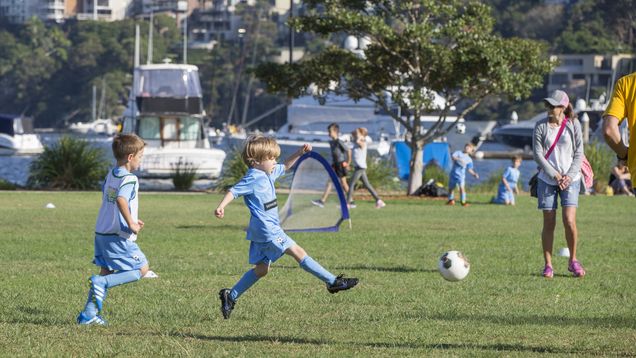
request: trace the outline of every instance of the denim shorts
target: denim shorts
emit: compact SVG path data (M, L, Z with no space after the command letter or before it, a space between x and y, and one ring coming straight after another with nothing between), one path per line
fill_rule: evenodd
M249 264L255 264L264 263L269 265L277 260L284 255L285 251L296 244L295 241L283 233L279 238L268 242L256 242L252 241L250 244L249 255Z
M561 198L561 207L578 207L578 201L581 181L577 180L571 183L569 187L564 190L560 190L558 186L549 184L538 178L537 188L538 202L538 209L543 210L556 210L558 207L557 196Z

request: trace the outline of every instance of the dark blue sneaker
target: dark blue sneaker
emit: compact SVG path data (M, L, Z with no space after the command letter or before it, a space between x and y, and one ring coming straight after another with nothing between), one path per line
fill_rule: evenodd
M223 315L224 319L229 319L231 313L235 305L235 301L231 299L230 295L231 291L231 290L226 288L219 291L219 297L221 301L221 311Z
M78 315L77 319L77 323L80 325L106 325L107 323L100 315L96 315L92 317L89 317L84 314L84 312L82 312Z
M328 292L333 294L341 291L350 289L356 286L358 282L358 278L344 278L342 274L338 276L333 284L327 284L327 288Z

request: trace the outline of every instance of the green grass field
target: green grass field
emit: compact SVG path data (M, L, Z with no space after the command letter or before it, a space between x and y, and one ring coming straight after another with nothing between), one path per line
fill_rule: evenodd
M353 230L344 227L339 233L305 233L292 236L310 255L336 274L343 272L361 278L358 288L330 296L322 283L299 268L289 256L275 263L271 272L240 299L230 321L221 319L217 290L232 285L248 267L244 230L249 214L240 200L230 204L222 221L212 217L220 196L207 194L186 195L141 193L140 217L147 224L138 242L159 277L111 289L104 306L108 327L78 327L74 320L87 298L87 278L98 270L91 264L93 249L93 226L100 202L100 193L0 192L0 356L158 356L387 356L492 355L523 356L542 354L636 356L636 280L633 273L636 254L636 200L622 197L581 197L578 221L580 236L579 257L589 274L581 280L569 276L566 258L555 257L555 279L546 281L539 275L543 264L540 245L541 215L535 208L536 200L520 196L517 208L482 204L488 197L473 195L474 205L468 208L445 206L443 200L387 200L388 207L376 211L370 202L359 201L353 212ZM471 259L471 273L463 282L446 283L437 272L437 258L447 249L461 250ZM565 247L562 223L558 223L555 248ZM44 209L47 202L55 203L57 209Z

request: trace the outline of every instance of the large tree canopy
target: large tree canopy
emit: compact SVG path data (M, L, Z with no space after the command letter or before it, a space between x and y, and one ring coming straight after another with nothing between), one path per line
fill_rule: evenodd
M412 150L411 167L408 190L409 195L422 184L422 163L421 150L425 144L446 133L454 127L456 121L448 123L447 118L453 106L460 109L457 119L462 118L489 95L502 94L517 99L528 96L533 88L541 86L552 65L548 59L545 46L535 41L515 38L505 39L493 32L494 22L488 7L476 1L451 0L443 2L428 0L393 1L309 0L307 13L292 22L293 27L299 31L315 33L327 37L344 33L368 40L363 56L333 45L306 60L291 65L268 63L258 67L255 72L268 86L270 91L283 92L292 98L307 94L310 86L314 86L319 94L335 93L357 99L364 98L376 103L407 129L407 139ZM422 129L421 116L432 112L440 113L438 122L427 130ZM444 107L439 109L434 102L435 92L446 99ZM392 107L399 107L402 111L394 111Z

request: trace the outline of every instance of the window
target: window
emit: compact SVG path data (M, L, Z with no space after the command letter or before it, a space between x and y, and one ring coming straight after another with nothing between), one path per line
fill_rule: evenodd
M164 141L165 140L176 140L178 139L177 134L178 133L177 126L178 120L175 118L163 118L163 125L162 132Z
M195 118L188 117L180 118L179 128L180 140L198 140L199 130L199 121Z
M144 139L156 139L156 140L160 139L160 119L157 117L141 117L139 123L139 136Z

